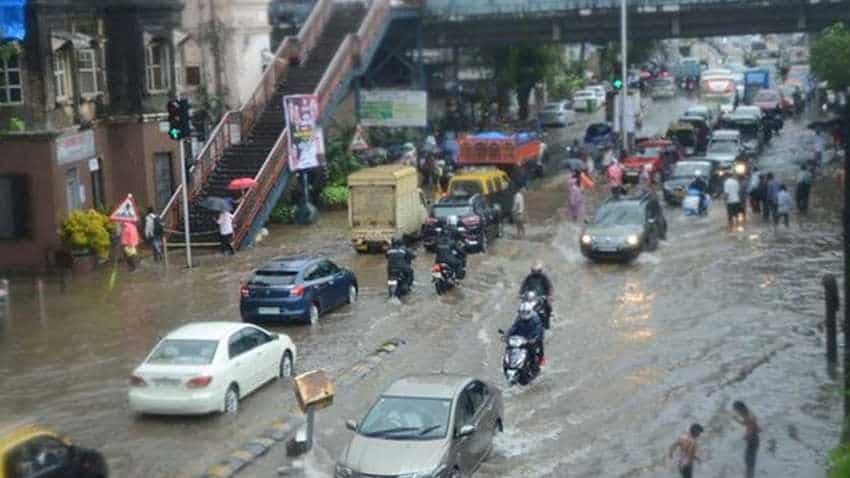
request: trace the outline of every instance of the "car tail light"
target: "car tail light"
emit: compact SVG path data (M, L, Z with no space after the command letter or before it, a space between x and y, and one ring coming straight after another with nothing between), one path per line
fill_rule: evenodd
M212 380L212 376L200 376L190 379L186 384L187 388L202 388L206 387L210 384Z
M476 215L470 215L472 216L467 216L461 219L461 223L466 226L478 226L480 223L480 217Z
M242 284L240 288L240 293L242 298L246 298L249 297L250 291L249 293L249 289L246 284Z
M290 297L291 296L298 297L305 295L304 294L305 289L303 285L298 285L293 287L292 287L289 292Z
M143 387L147 386L147 384L144 379L140 377L135 375L131 375L129 381L131 386L136 387Z
M441 272L441 268L439 264L434 264L432 268L432 272Z

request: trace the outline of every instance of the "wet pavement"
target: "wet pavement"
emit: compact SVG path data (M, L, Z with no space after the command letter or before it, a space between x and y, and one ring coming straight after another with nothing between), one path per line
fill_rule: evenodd
M391 337L401 337L408 343L355 385L340 387L334 407L319 413L317 447L307 460L310 476L332 477L333 463L351 436L342 426L345 418L360 418L379 391L404 374L446 371L473 374L503 387L500 364L503 349L495 330L509 326L517 303L516 292L530 264L538 258L546 262L557 290L553 328L547 336L548 367L531 387L505 390L505 430L477 477L635 477L674 476L673 466L663 460L667 447L694 420L705 425L698 476L727 477L743 475L743 429L732 420L731 401L740 399L750 405L764 429L758 476L823 477L825 455L839 438L840 396L825 370L822 339L822 273L840 271L840 219L834 192L816 195L811 216L777 231L756 221L733 233L726 232L725 213L717 202L707 218L685 218L679 209L667 209L668 238L655 253L644 253L632 264L589 264L578 250L579 226L566 221L564 176L559 173L535 183L528 197L530 222L526 240L515 240L512 229L484 255L472 255L465 287L441 298L435 295L426 277L433 258L421 251L415 265L420 285L402 304L385 300L385 262L380 256L357 255L349 248L345 212L325 213L317 227L274 227L268 240L232 259L206 254L192 273L174 265L168 272L148 262L135 275L123 271L74 279L63 289L60 282L14 281L11 313L0 333L0 423L29 419L48 424L106 453L115 477L158 477L197 473L294 406L292 389L276 382L243 401L237 417L162 418L132 416L126 404L127 377L159 337L182 323L201 320L238 320L239 281L264 260L277 255L308 252L328 255L356 272L361 286L360 302L323 317L318 326L272 327L291 336L300 349L299 372L320 367L335 375ZM761 167L791 175L803 153L803 122L790 121L760 159ZM660 133L689 100L649 104L644 134ZM239 476L270 477L283 458L278 448ZM590 119L580 115L581 124L550 134L554 141L572 140Z

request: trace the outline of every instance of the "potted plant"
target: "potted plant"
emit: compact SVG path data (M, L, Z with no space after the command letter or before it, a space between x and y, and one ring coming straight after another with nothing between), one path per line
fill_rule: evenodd
M114 226L109 221L108 217L97 210L91 209L87 210L73 210L63 224L60 234L63 244L70 254L72 271L76 273L87 272L93 270L96 264L96 257L108 258L111 242L111 233Z

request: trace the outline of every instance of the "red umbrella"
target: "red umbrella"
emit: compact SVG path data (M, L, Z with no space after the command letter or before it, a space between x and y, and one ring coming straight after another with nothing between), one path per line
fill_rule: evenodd
M252 187L258 183L252 178L245 177L235 179L230 182L227 188L229 190L243 190L248 189Z

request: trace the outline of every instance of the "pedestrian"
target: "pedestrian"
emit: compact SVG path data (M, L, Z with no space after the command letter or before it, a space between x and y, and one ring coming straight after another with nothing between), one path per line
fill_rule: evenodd
M763 210L763 219L767 221L771 220L776 213L776 202L779 189L779 182L772 173L768 173L767 175L765 187L765 206Z
M525 200L523 192L525 189L524 185L520 185L517 189L514 195L512 210L512 218L516 227L518 238L524 238L525 234L524 215L525 217Z
M113 260L113 264L116 265L120 260L120 258L123 254L121 242L122 233L123 233L122 222L115 222L112 230L110 254L111 254Z
M748 184L747 192L753 214L757 215L761 213L761 207L760 188L762 175L758 168L754 166L753 171Z
M146 215L144 219L144 237L151 245L155 262L161 262L163 255L163 249L162 236L164 231L164 227L161 219L154 211L153 207L148 207Z
M578 222L584 219L585 204L584 197L582 190L582 180L580 171L576 171L568 177L568 206L570 217L573 222Z
M745 432L744 439L746 443L745 454L746 478L753 478L755 475L755 469L757 454L759 446L759 435L761 430L754 415L742 401L735 401L732 408L740 415L740 420L736 420L745 427Z
M816 135L814 139L814 143L813 147L814 151L814 163L815 167L821 166L825 144L824 139L820 130L816 130Z
M619 165L618 161L614 158L608 167L607 172L608 185L611 192L615 194L623 194L623 172Z
M134 222L125 222L122 224L121 243L126 261L130 271L135 271L137 267L136 263L137 255L137 248L140 241L139 238L139 232Z
M780 184L776 202L777 202L776 209L774 216L774 226L778 226L780 219L783 219L787 229L789 226L789 216L793 206L793 201L784 184Z
M671 446L668 452L668 458L672 460L674 452L678 449L678 455L677 466L682 478L692 478L693 474L693 467L695 462L700 460L697 454L697 440L703 431L703 427L699 423L695 423L690 426L688 432L679 437Z
M234 255L235 251L231 243L233 236L233 214L229 211L221 211L216 221L219 227L220 242L222 251L225 255Z
M743 219L740 216L742 212L742 204L740 190L740 184L738 180L735 176L730 175L723 183L723 192L726 203L728 226L730 230L733 230L737 223Z
M796 185L795 196L797 209L802 214L806 214L808 210L809 199L813 178L806 165L802 165L796 179Z

